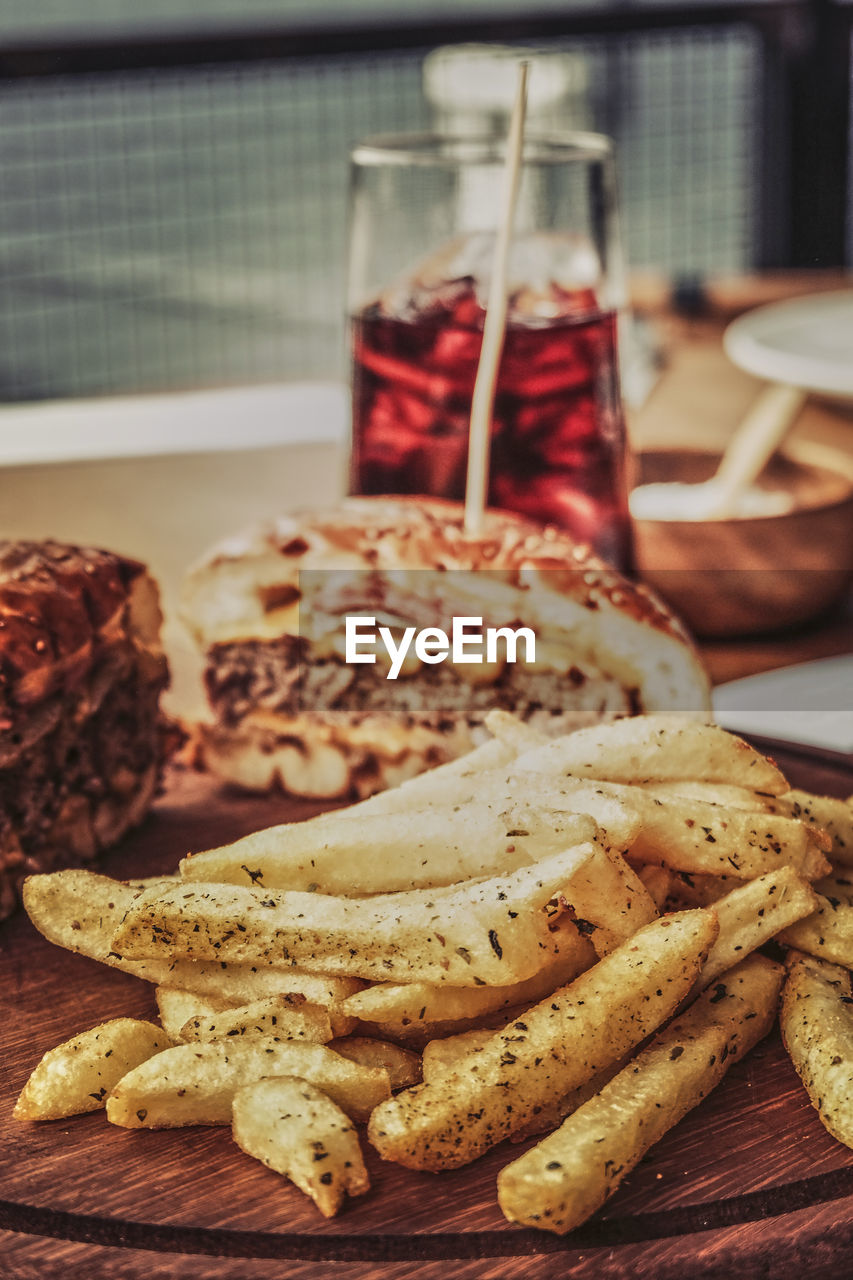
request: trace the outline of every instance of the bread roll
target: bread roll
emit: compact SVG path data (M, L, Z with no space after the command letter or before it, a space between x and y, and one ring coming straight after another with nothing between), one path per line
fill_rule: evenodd
M223 542L193 568L184 587L183 616L204 652L212 722L200 727L201 752L208 766L229 780L260 792L279 786L291 793L325 799L361 797L468 750L478 739L483 718L490 707L504 707L551 734L615 716L667 710L708 712L708 679L684 628L654 594L600 562L561 529L543 528L505 512L487 511L482 534L468 535L459 504L408 498L349 498L333 509L288 515ZM387 665L351 665L344 660L344 617L349 613L369 613L393 628L443 626L454 616L477 616L491 626L526 625L536 633L536 661L463 666L449 661L429 666L408 661L397 680L387 680Z

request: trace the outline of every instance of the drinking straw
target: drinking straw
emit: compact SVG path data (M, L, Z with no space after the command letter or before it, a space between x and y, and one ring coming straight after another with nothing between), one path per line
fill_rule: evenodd
M503 174L503 192L484 325L483 339L473 392L469 429L469 441L464 520L465 532L477 536L482 530L488 483L490 436L498 368L505 334L508 305L507 275L509 253L519 186L529 63L523 60L519 63L516 95L510 122Z

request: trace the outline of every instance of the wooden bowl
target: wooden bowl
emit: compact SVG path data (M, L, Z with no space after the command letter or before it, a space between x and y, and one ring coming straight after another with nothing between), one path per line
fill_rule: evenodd
M770 462L759 482L762 488L787 490L793 494L795 507L787 514L702 521L635 519L634 524L636 562L638 573L666 599L698 637L717 637L756 634L802 625L836 605L853 579L853 455L812 442L792 442ZM668 449L643 452L638 459L638 483L673 482L695 483L710 478L720 458L711 452Z

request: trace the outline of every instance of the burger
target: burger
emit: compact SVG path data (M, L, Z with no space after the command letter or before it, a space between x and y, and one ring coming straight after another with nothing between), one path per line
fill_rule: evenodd
M334 508L290 514L222 542L189 572L183 593L183 617L203 652L210 719L197 727L198 751L203 764L227 780L258 792L273 789L326 800L362 797L469 750L481 737L484 717L492 707L504 708L547 734L564 733L580 725L645 712L672 710L708 712L708 678L682 625L648 589L623 577L557 527L542 527L506 512L487 511L480 533L467 533L460 504L408 498L349 498ZM478 661L476 623L484 638ZM462 619L462 646L454 642Z
M156 584L142 564L107 551L55 542L0 541L0 915L8 914L15 905L19 882L28 874L88 862L142 819L155 793L169 735L159 714L159 694L168 682L168 667L158 640L161 617Z

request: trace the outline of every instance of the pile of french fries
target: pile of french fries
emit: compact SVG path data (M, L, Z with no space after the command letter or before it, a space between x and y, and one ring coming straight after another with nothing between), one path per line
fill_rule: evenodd
M429 1172L459 1167L500 1142L547 1135L505 1166L498 1179L498 1201L508 1220L564 1234L598 1209L656 1140L697 1104L773 1025L779 1010L784 1043L829 1131L853 1147L853 806L791 789L774 762L718 727L675 716L635 717L546 742L502 712L488 718L494 738L467 756L346 809L269 829L183 860L176 876L125 884L82 870L35 876L24 885L24 907L50 941L155 983L159 1024L120 1017L85 1032L46 1054L19 1095L16 1117L42 1121L105 1107L108 1121L130 1128L229 1123L241 1149L290 1179L328 1216L369 1187L357 1125L383 1159ZM758 951L774 938L789 947L786 967Z

